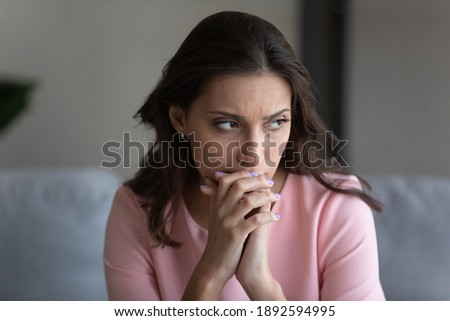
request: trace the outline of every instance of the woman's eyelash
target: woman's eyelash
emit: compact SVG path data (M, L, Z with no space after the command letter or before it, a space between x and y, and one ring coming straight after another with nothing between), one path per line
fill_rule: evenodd
M279 128L285 123L289 122L290 120L286 118L282 118L274 120L268 123L269 128L272 124L276 123L280 126Z
M216 121L212 124L217 127L223 130L227 130L235 128L238 124L236 121L230 120L223 120L219 121ZM228 124L230 125L232 125L228 127L230 128L225 128Z
M235 128L239 126L238 122L237 122L233 120L218 120L213 122L213 126L221 130L230 130ZM290 119L286 118L279 118L281 119L276 119L268 122L267 128L268 127L269 127L275 123L276 123L280 126L279 128L281 128L282 124L286 123L290 121ZM279 129L278 128L274 128L277 129Z
M282 119L277 119L272 122L280 122L285 123L291 120L286 118L280 118Z

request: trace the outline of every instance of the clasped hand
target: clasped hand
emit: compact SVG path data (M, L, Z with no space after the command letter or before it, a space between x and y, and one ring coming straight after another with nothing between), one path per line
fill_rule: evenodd
M206 184L201 187L202 192L210 197L210 201L208 221L208 239L205 249L196 269L198 278L202 278L208 286L206 288L213 296L199 296L209 299L219 296L227 281L234 275L252 300L269 300L279 290L279 284L272 276L268 261L268 240L270 223L276 221L280 218L278 214L271 212L271 205L280 198L279 194L273 193L270 189L274 182L261 174L245 171L230 173L216 172L214 180L210 178L205 179Z

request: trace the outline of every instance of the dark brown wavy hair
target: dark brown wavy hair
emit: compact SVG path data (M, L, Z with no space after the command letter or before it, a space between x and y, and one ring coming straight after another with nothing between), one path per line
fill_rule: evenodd
M141 200L141 206L148 212L148 229L158 244L172 246L180 244L171 238L171 223L177 211L179 202L185 187L198 177L198 170L191 166L180 166L179 160L190 160L190 152L186 142L174 138L177 134L170 121L168 111L170 106L178 106L188 111L193 101L200 95L206 84L214 78L223 75L242 75L272 73L286 80L290 85L292 93L292 111L291 132L288 144L281 159L280 166L284 166L289 172L301 175L311 175L321 184L334 192L358 196L373 209L377 211L381 210L381 204L369 194L370 185L358 176L363 188L343 188L340 181L325 173L346 173L345 169L324 154L320 155L317 150L310 149L308 153L302 153L302 147L308 142L315 141L325 145L326 139L334 145L339 141L326 127L316 111L316 101L310 76L305 68L297 59L292 49L279 30L270 23L256 16L239 12L226 11L214 14L204 19L192 30L173 57L164 67L161 78L142 106L134 116L154 131L156 135L154 145L140 162L140 169L133 178L125 183ZM165 148L164 142L171 142L170 148ZM311 161L320 158L324 162Z

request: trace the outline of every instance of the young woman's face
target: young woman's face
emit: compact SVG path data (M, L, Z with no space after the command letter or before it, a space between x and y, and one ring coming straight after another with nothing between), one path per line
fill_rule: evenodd
M279 76L268 73L261 75L249 75L245 76L235 75L224 76L211 81L200 96L193 103L188 113L178 110L180 122L177 130L184 132L188 136L194 161L202 177L214 178L214 172L235 172L243 169L263 174L270 178L274 176L290 134L291 120L291 90L289 84Z

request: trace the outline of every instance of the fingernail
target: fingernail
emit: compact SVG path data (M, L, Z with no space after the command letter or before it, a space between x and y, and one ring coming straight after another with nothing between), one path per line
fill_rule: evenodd
M249 174L253 177L255 177L259 175L258 173L254 171L250 171Z
M276 199L280 199L281 195L278 193L274 193L274 195Z
M216 176L220 177L224 175L226 173L219 171L214 173L217 175Z
M275 184L274 183L274 181L270 179L267 179L267 182L271 185Z
M207 189L210 187L207 185L200 185L200 188L203 189Z
M277 213L274 215L276 220L279 220L281 217L282 216L278 213Z

